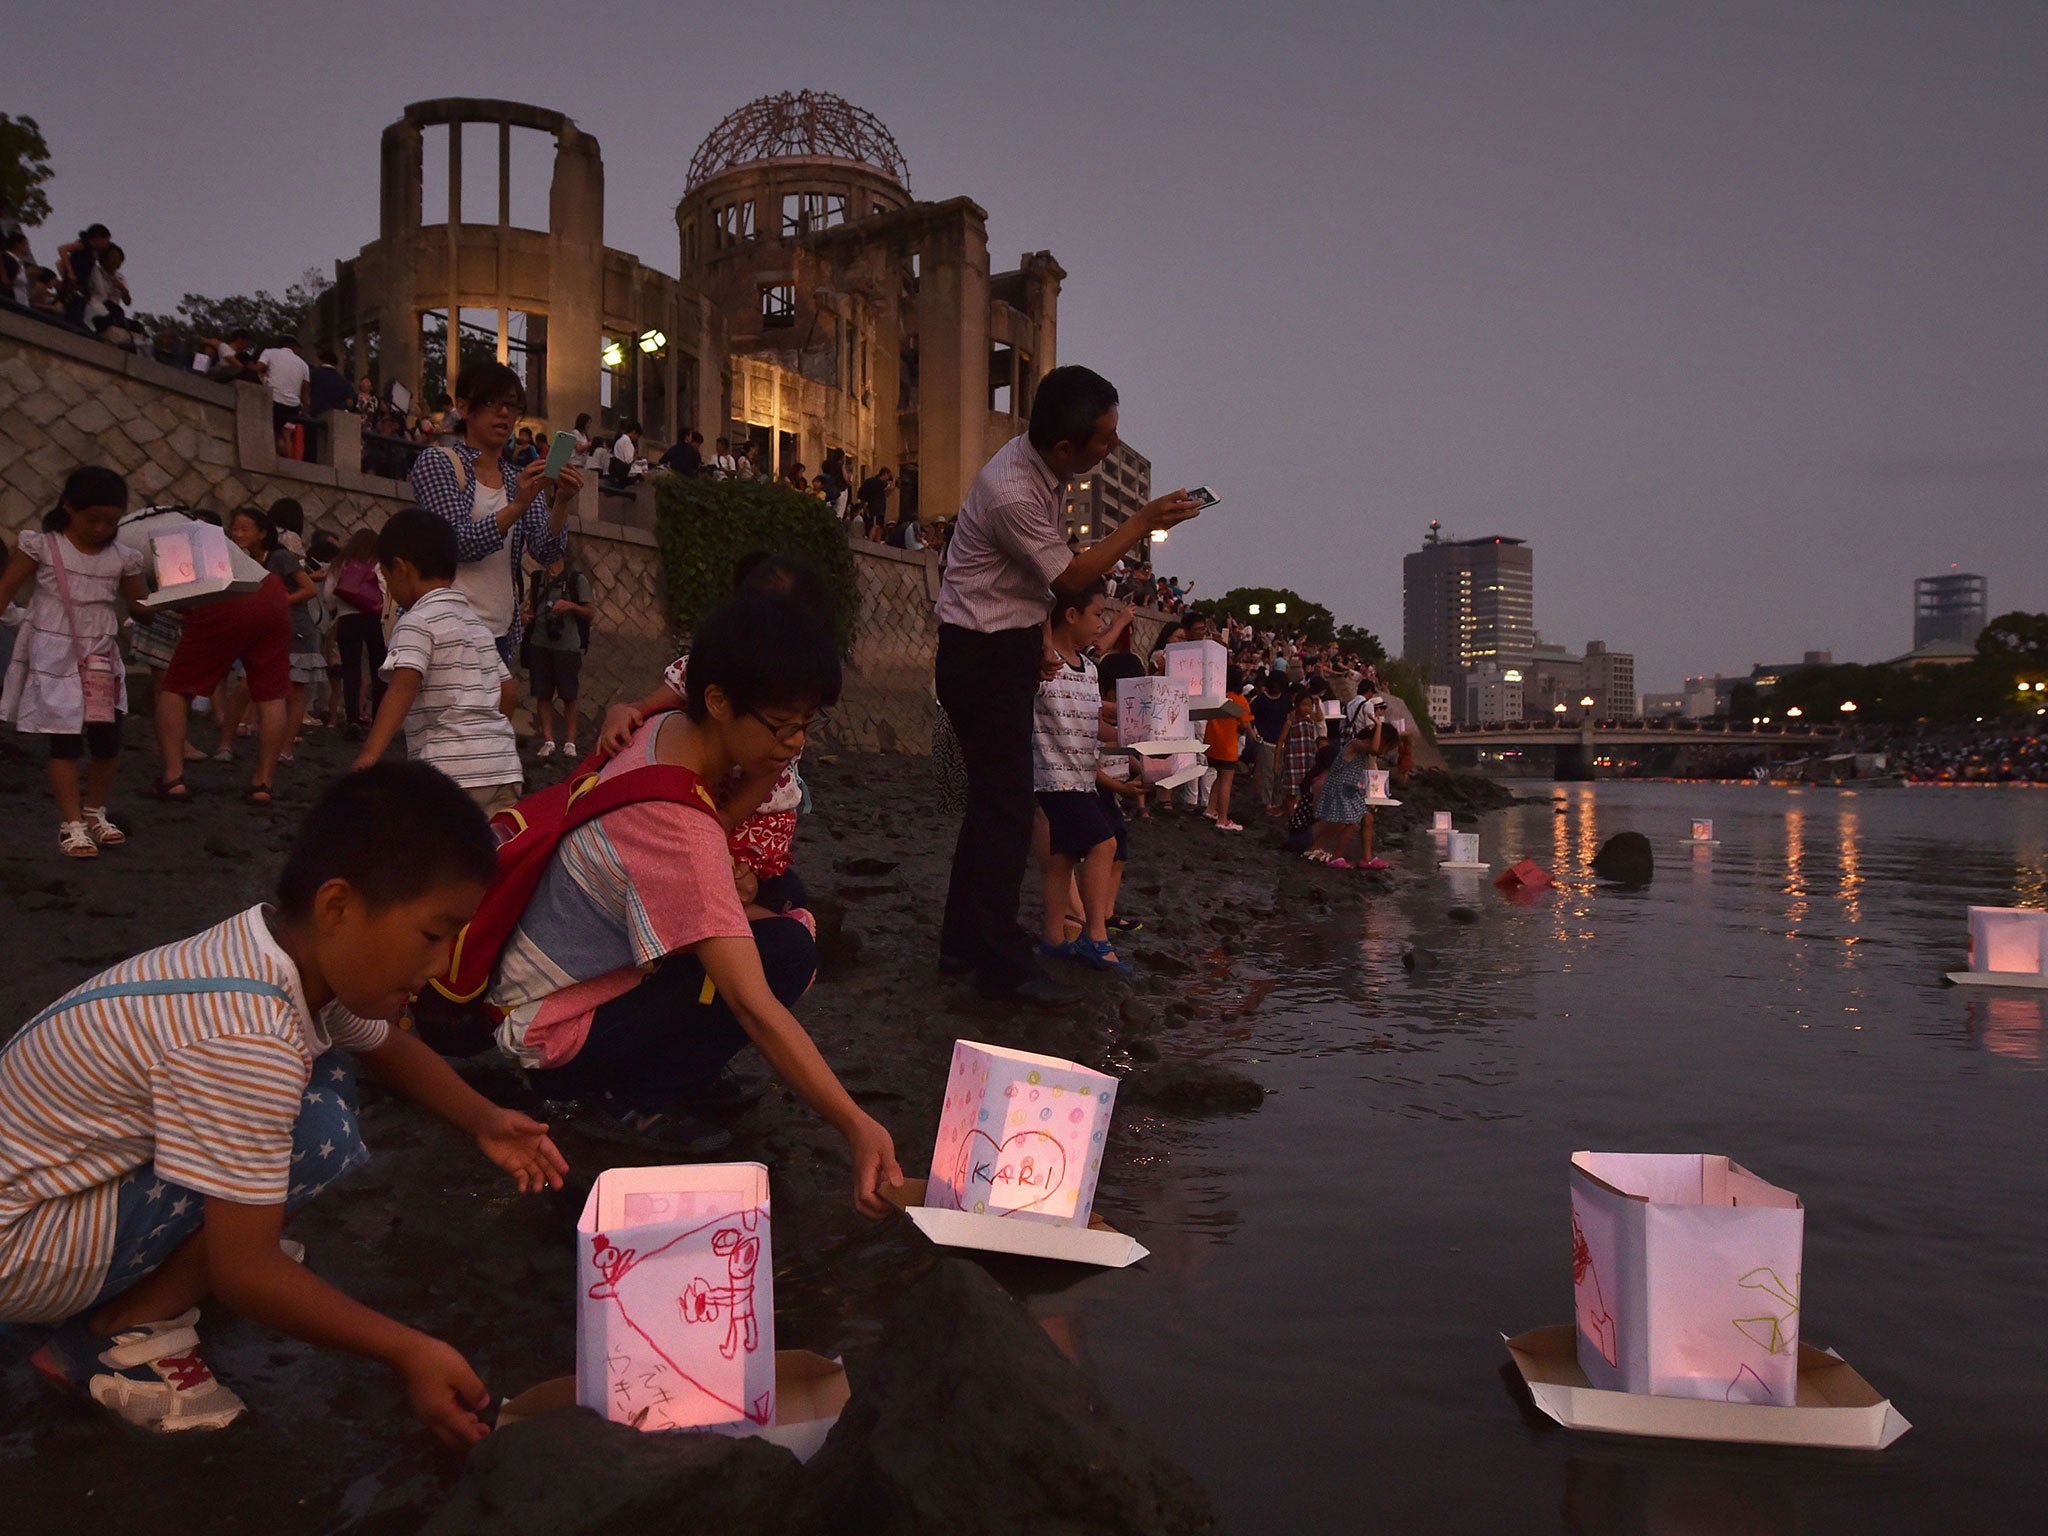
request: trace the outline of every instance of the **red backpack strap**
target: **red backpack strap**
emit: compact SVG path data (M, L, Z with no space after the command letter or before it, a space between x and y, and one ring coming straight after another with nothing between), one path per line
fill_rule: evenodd
M691 770L676 765L654 764L604 779L593 773L571 791L561 826L562 836L590 821L628 805L656 800L688 805L717 818L716 802L702 778Z

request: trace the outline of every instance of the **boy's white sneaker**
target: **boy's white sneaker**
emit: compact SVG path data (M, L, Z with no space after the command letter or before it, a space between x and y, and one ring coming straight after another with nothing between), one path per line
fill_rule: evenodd
M544 759L552 757L556 750L555 744L548 740L543 740L537 749L536 754L537 758Z
M157 1433L226 1428L247 1410L244 1401L216 1378L199 1354L195 1307L174 1318L127 1329L109 1338L92 1333L82 1315L58 1327L31 1359L37 1370L53 1383L83 1393L127 1423Z
M579 755L579 750L575 741L571 740L562 745L561 750L563 756L569 759L576 759Z

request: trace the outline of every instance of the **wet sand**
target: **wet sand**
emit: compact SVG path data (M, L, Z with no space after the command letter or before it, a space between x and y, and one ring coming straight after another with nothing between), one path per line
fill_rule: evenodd
M915 757L847 756L806 762L817 809L800 828L796 856L821 922L826 967L797 1012L856 1099L890 1127L908 1175L927 1171L952 1040L975 1037L1073 1058L1124 1075L1097 1205L1112 1224L1142 1234L1147 1193L1186 1115L1255 1109L1257 1086L1220 1060L1240 1054L1273 978L1260 970L1260 929L1420 877L1430 810L1451 805L1464 825L1510 797L1475 778L1419 774L1379 830L1395 868L1379 876L1320 871L1277 850L1279 824L1239 800L1245 835L1223 836L1192 811L1135 823L1123 909L1147 924L1121 951L1139 970L1128 980L1058 965L1086 996L1070 1015L1031 1013L985 1002L935 971L936 929L955 827L939 816L931 764ZM27 1364L36 1330L0 1331L0 1460L10 1508L42 1529L413 1532L443 1500L461 1469L409 1416L396 1381L380 1367L288 1340L212 1306L200 1323L208 1361L252 1406L245 1420L221 1434L156 1440L109 1424L96 1410L50 1392ZM573 1368L574 1221L589 1179L604 1165L653 1161L557 1128L573 1177L562 1194L520 1199L461 1134L378 1089L365 1074L362 1122L373 1161L293 1220L312 1268L357 1297L455 1344L500 1398ZM0 979L0 1036L90 974L139 950L185 936L265 897L302 812L349 758L339 732L314 728L267 811L239 801L252 753L245 741L237 765L193 764L193 804L163 805L146 796L155 757L134 717L114 810L134 840L87 863L61 858L41 761L18 737L0 742L0 888L8 892L8 967ZM777 1345L845 1355L856 1378L895 1297L933 1266L934 1251L903 1218L872 1224L853 1212L840 1140L777 1084L733 1125L728 1159L765 1162L774 1179ZM517 1077L484 1056L462 1068L493 1099L533 1107ZM530 764L531 789L553 766Z

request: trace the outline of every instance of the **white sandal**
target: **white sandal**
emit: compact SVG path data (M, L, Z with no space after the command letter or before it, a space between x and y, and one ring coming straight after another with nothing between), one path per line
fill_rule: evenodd
M60 850L69 857L80 859L95 858L98 853L98 849L84 821L60 822Z
M99 845L112 846L124 844L127 840L126 833L107 816L105 807L83 807L84 822L92 839Z

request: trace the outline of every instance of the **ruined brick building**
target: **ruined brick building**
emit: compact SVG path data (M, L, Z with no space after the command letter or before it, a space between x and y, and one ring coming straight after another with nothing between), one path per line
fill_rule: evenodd
M345 369L432 399L449 391L464 358L496 355L522 372L533 420L564 427L585 411L606 428L637 418L656 454L683 428L756 441L773 468L800 460L814 474L831 450L843 450L857 475L896 467L925 514L950 515L985 458L1024 426L1036 382L1055 363L1057 302L1064 271L1048 252L1025 254L1014 272L991 271L984 210L964 196L933 202L913 197L903 153L878 119L831 94L802 92L762 98L729 115L695 151L677 209L679 272L674 278L604 244L604 172L597 141L564 115L516 102L453 98L413 104L382 134L380 236L338 267L318 312L319 341L341 351ZM549 162L526 150L551 137Z

